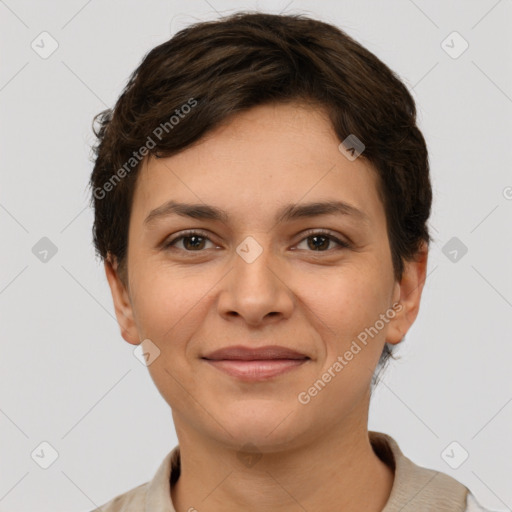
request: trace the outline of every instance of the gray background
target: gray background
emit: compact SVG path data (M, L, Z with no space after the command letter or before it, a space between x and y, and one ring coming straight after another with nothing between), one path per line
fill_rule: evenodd
M392 364L372 401L370 427L393 435L406 455L419 464L446 472L468 486L485 506L499 510L512 510L512 416L511 343L512 283L511 261L512 175L510 168L512 140L511 1L322 1L191 1L186 4L170 1L73 0L51 2L0 0L0 35L2 54L0 77L1 139L0 231L2 236L0 270L0 511L86 511L151 478L165 455L177 442L170 411L153 384L145 367L133 356L133 347L121 339L102 266L95 258L91 242L92 213L88 205L87 181L92 168L89 158L93 137L90 126L94 115L115 102L128 77L146 52L188 24L246 8L308 14L340 26L396 71L417 100L420 126L429 144L435 200L431 226L435 242L431 248L427 281L420 314L400 351L402 358ZM450 453L452 465L467 450L469 459L453 470L441 455L452 441L459 443ZM59 44L53 55L43 59L30 44L52 48L44 30ZM43 441L53 445L59 456L47 470L40 467L51 456ZM43 257L47 237L58 250ZM460 56L463 41L450 34L456 30L470 46Z

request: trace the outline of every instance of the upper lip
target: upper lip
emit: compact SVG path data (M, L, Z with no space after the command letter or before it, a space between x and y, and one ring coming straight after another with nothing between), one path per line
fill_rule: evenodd
M202 358L204 359L215 360L260 360L283 359L309 359L309 357L292 349L281 346L272 345L256 348L254 348L238 345L223 348L212 352Z

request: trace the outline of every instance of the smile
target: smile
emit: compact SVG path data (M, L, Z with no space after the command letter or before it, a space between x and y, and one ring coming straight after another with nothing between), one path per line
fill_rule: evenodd
M244 381L264 381L291 371L298 368L308 361L308 357L303 359L280 359L258 360L215 360L203 359L209 364L221 371L231 376Z

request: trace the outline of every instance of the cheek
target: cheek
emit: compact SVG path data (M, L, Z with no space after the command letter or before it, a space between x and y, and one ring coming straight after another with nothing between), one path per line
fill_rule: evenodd
M302 288L304 293L302 298L306 305L305 314L309 315L322 340L326 357L322 364L323 371L327 371L342 356L343 372L335 372L340 377L335 379L338 383L351 381L353 386L359 378L362 386L372 375L383 349L388 322L381 321L381 315L387 313L389 294L384 269L379 269L377 262L373 267L357 268L340 268L338 272L333 272L325 279L320 280L310 277L303 279Z
M136 292L132 300L138 331L145 338L149 338L160 350L159 356L147 367L154 383L162 396L172 408L186 408L190 393L195 396L199 392L193 378L193 368L190 364L186 354L189 340L193 339L201 322L199 317L204 314L208 299L207 292L212 286L208 279L189 276L185 277L169 270L165 271L161 269L157 272L152 272L148 269L138 275ZM184 393L183 386L186 386L187 393Z
M367 268L356 269L347 267L325 275L323 280L313 276L301 277L302 299L316 316L335 332L344 332L353 333L353 329L366 327L369 323L373 324L386 304L386 299L389 293L386 289L381 279L369 272Z
M170 362L187 357L186 351L195 348L188 342L195 338L205 319L214 304L212 300L218 292L221 278L224 272L217 272L206 268L201 270L180 268L176 266L172 268L165 264L147 265L134 275L135 286L132 301L138 331L140 335L150 339L158 346L163 354L170 356L165 359Z

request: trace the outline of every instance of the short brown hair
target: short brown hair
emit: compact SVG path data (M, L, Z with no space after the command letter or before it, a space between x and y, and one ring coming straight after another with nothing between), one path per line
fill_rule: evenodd
M302 15L280 15L252 12L239 12L223 19L191 25L149 52L132 74L113 109L104 110L94 118L93 129L98 141L94 147L95 161L90 181L94 211L93 239L97 253L101 258L114 257L122 270L126 260L129 220L141 153L158 157L171 156L186 148L234 114L264 103L300 101L316 104L324 108L340 141L353 134L366 146L361 156L371 163L378 176L378 192L384 206L395 280L401 281L405 261L414 259L422 243L431 241L427 224L431 208L432 196L426 142L416 124L416 110L414 100L404 84L382 61L337 27ZM392 350L386 345L378 365L383 367Z

